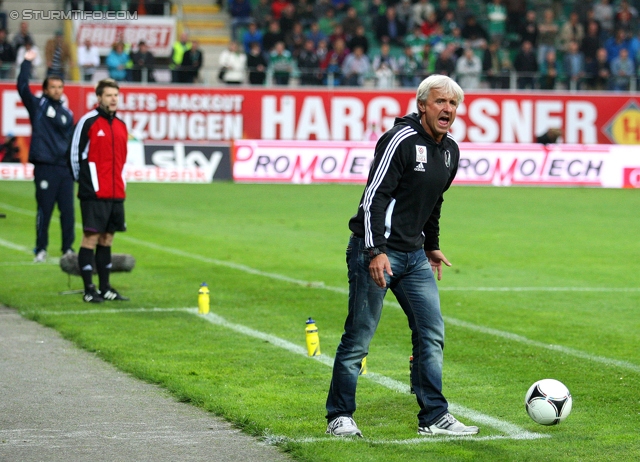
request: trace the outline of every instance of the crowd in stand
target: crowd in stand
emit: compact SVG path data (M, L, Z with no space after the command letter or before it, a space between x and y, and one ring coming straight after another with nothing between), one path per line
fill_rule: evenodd
M43 57L30 32L28 22L22 22L19 29L13 36L11 40L8 39L6 29L0 29L0 78L9 78L12 70L15 66L20 66L27 51L32 51L36 54L32 61L35 66L40 66L43 62ZM44 54L44 62L46 65L46 75L51 75L64 76L66 71L67 66L73 64L73 59L71 55L70 48L64 40L62 31L56 31L54 36L46 42Z
M27 51L34 50L33 68L39 68L44 62L47 76L53 75L68 78L70 70L77 64L81 71L81 78L86 81L91 81L96 71L101 65L99 49L88 40L82 44L78 44L76 57L72 55L70 45L65 41L63 31L56 31L53 37L47 40L43 57L29 29L29 22L22 21L17 32L9 40L7 30L7 13L2 8L2 0L0 0L0 79L13 78L14 69L19 68ZM111 52L106 56L105 63L109 76L118 81L155 82L153 71L156 66L156 61L145 41L141 40L133 46L120 41L113 44ZM73 0L66 3L67 10L99 11L122 11L126 5L128 12L144 15L164 15L168 10L169 0L136 0L125 2L121 0ZM38 77L32 74L32 78Z
M44 57L46 67L46 76L55 75L67 79L69 70L77 64L82 72L83 81L91 81L95 72L101 65L99 50L88 40L78 47L76 57L72 56L69 44L65 41L62 31L56 31L54 36L46 42ZM105 61L109 76L118 81L147 82L154 82L154 57L143 39L133 49L120 40L114 44ZM7 38L6 30L0 28L0 79L11 78L11 73L14 67L19 67L23 60L26 52L32 49L35 53L35 57L32 61L34 67L39 67L43 62L43 57L30 32L28 22L21 22L20 29L10 42Z
M228 10L232 20L232 43L219 64L234 76L228 83L241 83L244 71L250 84L287 85L292 77L298 77L301 85L361 85L366 81L383 88L398 86L414 87L419 80L433 73L453 76L464 89L488 88L629 90L636 88L640 58L640 36L638 29L638 2L605 0L565 2L553 0L491 0L484 2L468 2L464 0L281 0L229 0Z

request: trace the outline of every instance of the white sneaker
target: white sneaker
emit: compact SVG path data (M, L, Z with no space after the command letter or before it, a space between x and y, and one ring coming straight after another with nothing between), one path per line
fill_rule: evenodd
M440 434L445 435L456 435L460 436L467 435L474 435L479 432L479 428L476 426L467 426L458 421L454 416L449 413L447 413L435 423L429 426L422 427L418 426L418 435L436 435Z
M37 263L41 263L46 262L47 253L45 250L41 250L35 255L34 262Z
M334 436L340 436L338 437L349 436L354 436L363 437L362 432L358 428L354 420L351 417L341 416L334 419L329 422L327 427L326 434L330 434Z

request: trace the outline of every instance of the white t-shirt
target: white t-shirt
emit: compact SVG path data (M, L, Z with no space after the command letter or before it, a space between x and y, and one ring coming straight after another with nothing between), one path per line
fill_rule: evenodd
M78 65L82 67L86 67L84 71L88 74L92 74L95 72L95 68L100 65L100 57L98 48L96 46L92 46L87 49L85 45L78 48Z

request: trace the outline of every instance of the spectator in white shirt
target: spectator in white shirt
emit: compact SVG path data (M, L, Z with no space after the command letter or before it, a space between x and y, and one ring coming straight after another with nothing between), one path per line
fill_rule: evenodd
M220 68L226 70L220 76L222 81L227 84L242 84L245 79L246 60L247 58L245 53L239 50L238 42L230 41L227 50L223 50L219 57L219 64Z
M387 62L382 62L375 72L376 80L376 88L393 88L395 85L395 74L391 68L389 67Z
M84 81L89 82L91 81L96 70L100 63L100 57L98 48L94 45L92 45L90 39L85 39L84 46L78 47L78 64L82 69Z
M430 15L431 14L436 12L432 4L427 0L420 0L412 6L413 14L411 25L416 25L416 24L421 26Z
M480 78L482 70L482 63L478 56L476 56L472 48L466 48L463 55L456 61L456 74L458 83L465 91L468 90L477 89L480 85Z
M371 71L371 65L368 56L364 54L363 48L360 46L356 46L352 53L348 54L343 63L342 71L345 78L344 85L353 86L363 86L364 80Z

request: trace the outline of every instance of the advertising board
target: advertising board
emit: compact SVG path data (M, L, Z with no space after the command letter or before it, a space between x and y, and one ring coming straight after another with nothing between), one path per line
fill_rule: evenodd
M392 127L395 119L415 110L415 93L406 91L387 91L383 93L368 90L243 87L218 87L145 85L122 83L119 115L127 124L132 135L141 141L227 141L243 139L318 141L362 141L372 123L382 132ZM640 144L640 107L633 94L561 93L515 93L468 93L458 110L458 115L451 134L458 142L489 143L531 143L550 128L561 128L564 142L570 144ZM26 113L13 83L0 83L2 136L11 133L28 136L30 129ZM67 103L77 118L95 106L96 101L93 86L70 83L64 86ZM34 93L39 90L39 85L33 84Z
M614 188L629 187L640 187L640 158L635 148L629 146L607 145L570 145L514 144L500 143L492 144L460 143L461 156L454 185L518 186L581 186ZM242 140L234 143L233 172L234 182L334 183L365 183L374 154L375 143L265 141L261 140Z

